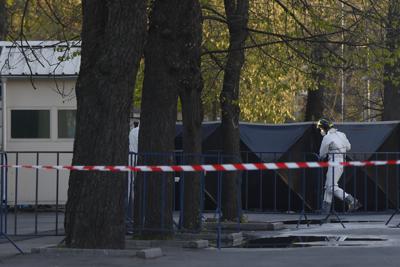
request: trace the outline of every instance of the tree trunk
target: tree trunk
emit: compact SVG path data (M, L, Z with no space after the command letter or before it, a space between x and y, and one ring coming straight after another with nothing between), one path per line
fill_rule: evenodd
M323 117L323 96L324 88L317 88L319 89L315 89L311 90L311 89L307 90L307 100L305 116L305 121L316 121L320 118Z
M126 165L128 157L129 110L131 106L136 74L144 43L146 23L145 4L144 0L101 1L87 0L82 2L83 8L83 14L81 64L80 72L76 86L77 107L76 126L76 132L74 146L73 165ZM95 171L86 172L72 171L70 175L65 221L66 243L68 247L91 248L123 248L125 244L125 200L127 188L126 173L99 172Z
M179 1L167 1L155 0L153 4L150 20L148 39L145 51L145 68L141 110L141 124L139 134L139 164L172 164L174 160L173 156L177 107L178 89L180 85L177 79L181 73L181 42L179 33L182 29L180 9L183 4ZM144 238L168 238L172 233L173 228L172 211L172 205L173 179L172 174L162 174L152 173L144 175L139 175L135 182L135 208L134 212L135 226Z
M397 0L392 0L389 2L388 21L386 28L386 47L389 52L389 56L386 60L387 62L384 67L384 102L383 100L384 107L382 119L385 120L400 120L400 59L399 55L400 41L400 2Z
M320 67L320 65L323 65L323 47L320 45L312 45L312 60L315 65L312 70L312 78L315 82L318 88L312 89L308 89L306 109L305 116L305 121L315 121L323 117L324 107L324 91L325 89L323 83L325 79L325 75L323 71Z
M180 38L177 41L180 51L178 60L180 60L179 67L180 70L175 78L177 81L182 105L183 125L183 152L185 153L184 160L185 164L201 164L201 125L203 117L201 94L203 87L200 64L202 33L202 27L201 8L198 0L187 0L183 2L177 2L178 17L180 18L177 36ZM183 180L184 186L184 194L183 219L183 227L192 230L198 230L201 226L201 173L185 173Z
M223 88L220 96L221 110L222 143L224 156L223 160L225 163L240 162L240 156L239 115L240 117L239 98L239 93L240 75L245 56L243 47L248 34L247 28L249 3L248 0L224 0L225 7L230 37L228 57L224 72ZM235 220L241 216L241 201L240 197L241 183L241 175L237 172L227 172L223 174L222 191L222 208L223 218L229 220Z
M184 157L184 164L201 164L201 127L202 117L201 94L201 84L199 88L194 88L191 92L188 91L181 94L183 111L183 149L185 154ZM183 212L183 227L187 229L194 230L200 229L201 225L201 173L196 172L192 173L184 173L183 179L184 185L184 191Z
M6 35L7 37L8 28L7 11L6 0L0 0L0 40L5 40ZM0 50L1 52L1 47Z

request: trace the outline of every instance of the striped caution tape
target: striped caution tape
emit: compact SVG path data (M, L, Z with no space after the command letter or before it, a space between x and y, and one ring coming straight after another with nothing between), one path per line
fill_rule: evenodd
M368 166L395 165L400 165L400 160L385 160L383 161L359 161L337 162L289 162L267 163L248 163L226 164L191 165L177 165L165 166L159 165L149 166L72 166L50 165L0 165L3 168L25 168L29 169L52 170L97 171L124 172L124 171L143 172L196 172L205 171L209 172L222 171L263 170L292 169L315 168L335 167L340 166L348 167L351 166L359 167Z

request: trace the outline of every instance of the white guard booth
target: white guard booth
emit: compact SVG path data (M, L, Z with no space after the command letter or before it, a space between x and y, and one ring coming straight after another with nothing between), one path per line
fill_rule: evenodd
M3 153L7 154L7 164L48 165L71 165L75 124L76 105L75 92L75 85L80 65L80 42L40 41L20 42L0 42L1 51L0 60L1 88L1 146ZM67 197L69 171L50 171L26 169L10 169L8 171L8 205L46 205L65 204Z

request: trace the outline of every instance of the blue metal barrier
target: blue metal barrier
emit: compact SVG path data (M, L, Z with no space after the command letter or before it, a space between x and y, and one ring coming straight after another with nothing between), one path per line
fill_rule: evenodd
M6 177L5 173L6 169L2 168L1 167L0 176L0 235L2 235L7 232L7 194ZM5 155L1 153L1 163L4 164L5 160L4 161Z
M24 254L22 250L8 237L7 232L7 226L8 222L7 217L8 210L7 201L7 190L8 186L7 181L7 169L5 168L1 168L0 175L0 238L4 238L10 243L22 254ZM0 156L1 158L1 165L7 165L7 155L3 153L2 152Z
M303 210L307 211L319 209L320 201L315 198L320 198L322 181L322 174L319 169L283 170L265 170L243 171L243 179L245 183L242 190L244 203L243 208L248 211L263 212L299 212ZM243 152L242 158L245 158L247 163L266 162L278 162L309 161L318 161L318 155L314 153L300 153L294 154L279 152ZM313 191L312 195L306 194ZM302 199L308 200L304 203Z
M45 236L64 235L63 227L64 215L64 211L68 181L68 172L56 170L46 171L19 169L10 169L4 168L2 170L9 186L5 186L7 202L4 204L7 211L8 221L8 227L4 230L8 235L17 236ZM56 152L42 151L14 151L12 152L4 152L4 158L8 160L8 164L63 165L70 165L72 156L72 151L60 151ZM63 192L64 200L60 198L61 192ZM47 201L42 201L44 197Z
M65 190L65 173L57 170L46 171L47 175L52 175L54 183L45 190L53 190L54 198L50 206L49 217L44 218L42 196L49 193L44 190L45 182L44 171L15 169L11 172L3 168L1 182L0 228L3 233L14 235L62 235L64 201L60 197ZM282 213L295 213L300 215L317 214L321 207L327 169L317 168L311 169L241 171L236 198L237 203L242 203L243 212ZM339 182L339 186L360 200L363 206L358 212L370 213L399 211L400 191L399 165L387 166L346 167ZM165 190L159 191L158 206L163 207L159 216L159 231L186 231L183 227L185 200L184 202L185 182L190 177L184 172L176 172L171 176L165 173L159 175L160 187L164 189L172 183L172 196ZM222 202L224 172L208 172L200 174L200 225L207 216L213 216L217 223L216 236L221 237ZM142 196L138 201L142 212L137 219L133 217L134 190L137 173L128 173L128 194L126 199L127 215L126 221L130 232L138 232L146 230L146 218L148 218L149 174L143 173ZM10 164L48 164L65 165L65 157L71 157L72 152L26 152L8 152L3 155L3 162L8 158ZM314 153L254 152L241 152L241 158L244 163L268 162L317 161L319 157ZM346 153L346 160L377 160L400 159L400 152L382 152L370 153ZM223 163L228 156L214 150L213 152L198 155L200 164ZM173 153L147 153L145 161L155 157L171 157L174 164L182 164L189 155L177 151ZM169 224L163 210L170 204L174 212L172 229L167 229ZM347 214L347 206L343 201L335 200L334 212ZM138 154L131 153L128 163L133 166L137 164ZM26 204L21 198L30 189L32 201ZM24 181L29 179L31 183L29 188L22 187ZM29 163L25 161L27 155L32 157ZM240 218L238 217L237 230L240 230ZM28 220L30 231L25 231ZM45 158L53 158L51 164ZM221 246L220 240L217 246Z
M199 185L200 212L198 220L200 227L205 218L202 212L207 208L208 212L212 210L217 223L217 247L221 246L220 240L222 228L221 229L222 211L222 194L224 173L220 172L213 172L207 173L203 172L199 174L200 187ZM160 157L164 157L168 158L172 155L174 159L173 164L178 164L185 163L187 157L199 157L199 163L209 164L213 163L219 164L232 157L225 156L220 153L206 154L198 155L178 153L147 153L145 154L131 154L132 157L143 157L145 162L155 162L149 158L154 156L161 162ZM174 179L178 179L178 183L173 188L173 205L174 211L178 212L178 217L174 216L174 231L185 232L190 230L184 229L183 225L185 200L185 181L190 175L184 172L179 173L174 173ZM148 187L149 179L158 179L147 173L142 173L141 182L134 181L135 186L140 187L141 197L135 197L135 201L139 203L140 209L137 214L136 224L132 231L139 233L149 229L146 225L146 221L149 216L146 212L148 211L147 204L147 200L149 189ZM166 198L165 191L161 190L161 219L164 218L163 210ZM150 229L153 231L158 232L170 231L164 228L164 222L160 221L159 227ZM163 189L169 174L167 173L159 173L160 180L163 184ZM236 203L241 203L241 190L237 189ZM240 215L238 218L238 230L240 226ZM240 205L237 205L239 215L241 209ZM199 231L201 228L193 231Z

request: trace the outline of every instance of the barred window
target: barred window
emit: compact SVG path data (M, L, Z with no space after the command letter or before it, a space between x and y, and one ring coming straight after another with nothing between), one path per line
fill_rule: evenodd
M50 138L50 110L11 110L11 138L46 138Z
M76 110L58 110L58 138L74 138L75 132L75 124Z

